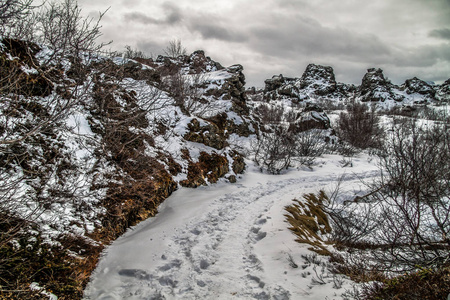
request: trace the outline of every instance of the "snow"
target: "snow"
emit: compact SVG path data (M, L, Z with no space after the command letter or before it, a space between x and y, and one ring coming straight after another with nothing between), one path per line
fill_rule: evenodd
M338 278L342 285L336 285L336 276L329 274L320 261L326 262L326 258L320 258L317 265L306 262L304 258L313 254L306 246L296 243L294 235L287 229L288 225L284 220L284 207L292 203L293 198L300 199L304 193L316 193L321 189L332 190L343 175L341 186L342 195L366 188L360 178L369 180L378 175L376 164L364 155L353 158L353 168L342 168L338 161L342 158L332 154L320 159L314 170L291 169L281 175L270 175L259 172L259 168L248 161L246 174L240 177L237 184L230 184L222 180L216 185L194 189L181 188L163 203L157 216L141 223L131 229L106 249L95 272L85 292L85 299L271 299L339 299L345 288L351 288L351 282L345 278ZM299 267L294 269L289 262L294 261Z
M46 291L45 288L40 287L38 283L34 282L30 284L30 289L34 291L40 291L40 295L41 294L49 298L46 299L53 300L57 300L58 298L57 296L51 293Z
M68 116L68 118L66 122L69 127L74 129L75 133L79 135L87 135L92 136L94 135L91 129L87 120L83 114L79 113L75 113L73 114Z
M234 124L239 125L243 124L244 122L241 116L240 116L236 113L234 111L231 111L227 112L227 119L232 120Z

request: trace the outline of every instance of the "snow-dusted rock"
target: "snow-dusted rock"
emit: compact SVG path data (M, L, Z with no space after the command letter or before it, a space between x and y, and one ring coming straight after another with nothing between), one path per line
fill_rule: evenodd
M433 100L436 93L436 92L431 85L424 81L419 79L415 76L414 78L406 80L402 87L404 87L407 94L409 94L418 93L422 95L427 96Z
M362 80L362 83L359 89L359 97L360 101L365 102L371 101L372 102L383 102L387 100L393 100L399 102L403 101L405 97L396 91L400 89L391 83L384 75L382 69L370 68L364 76Z
M265 79L265 86L263 98L270 100L283 99L288 99L294 102L311 101L315 101L319 99L340 100L348 98L355 90L354 86L336 82L334 72L332 67L313 64L309 64L301 77L302 78L293 78L285 77L281 74L279 75L275 75L270 79Z
M437 98L441 101L450 101L450 79L449 79L442 84L436 87L437 93Z
M324 66L312 64L309 64L306 69L301 78L299 84L300 89L305 90L309 90L315 94L321 96L328 95L332 93L336 90L336 84L334 72L332 67L328 66Z

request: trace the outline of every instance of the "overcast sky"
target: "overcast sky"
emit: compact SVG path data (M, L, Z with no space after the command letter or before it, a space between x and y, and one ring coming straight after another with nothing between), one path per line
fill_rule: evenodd
M264 86L263 80L279 73L285 76L300 77L309 63L328 65L334 68L336 79L341 82L359 84L368 67L380 67L394 83L401 84L406 79L416 76L424 80L441 83L450 77L450 0L240 0L79 0L84 13L94 15L109 8L102 22L103 40L113 40L112 50L123 50L126 45L153 55L162 54L170 40L180 39L190 53L201 48L208 56L224 65L243 64L248 86Z

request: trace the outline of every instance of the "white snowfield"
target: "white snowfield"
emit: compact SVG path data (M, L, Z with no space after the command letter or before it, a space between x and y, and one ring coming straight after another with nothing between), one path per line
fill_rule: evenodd
M353 168L343 168L339 162L341 156L324 156L314 169L290 170L281 175L263 174L248 160L246 173L234 184L222 182L211 186L194 189L181 188L163 203L157 216L143 222L131 229L107 248L85 292L85 299L268 299L341 299L341 294L352 285L350 280L332 275L322 265L308 262L304 256L313 254L306 245L295 243L295 236L289 231L284 215L284 207L292 203L293 198L301 199L304 193L315 193L322 189L329 191L335 188L338 180L344 174L341 189L344 197L366 189L361 179L369 181L378 174L377 167L366 155L353 159ZM319 257L323 262L328 259Z

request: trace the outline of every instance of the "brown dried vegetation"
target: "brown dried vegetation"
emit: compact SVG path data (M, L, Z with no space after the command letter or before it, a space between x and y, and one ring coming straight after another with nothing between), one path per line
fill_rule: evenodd
M189 162L187 179L180 182L181 185L185 187L191 187L195 188L202 185L206 185L206 180L210 183L216 183L220 177L222 177L229 172L228 162L227 158L216 153L209 154L205 152L201 152L199 159L197 163Z
M323 209L323 202L328 201L328 198L324 191L320 191L317 196L314 194L306 194L302 197L307 201L304 202L294 199L294 204L284 207L288 214L285 214L286 220L291 226L289 228L297 237L296 241L300 243L304 243L311 246L309 249L318 253L318 254L329 255L330 253L326 246L326 242L322 239L322 235L330 233L331 229L328 218Z

